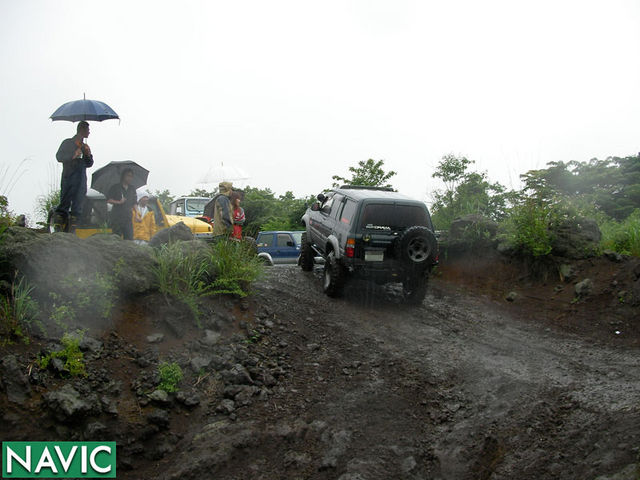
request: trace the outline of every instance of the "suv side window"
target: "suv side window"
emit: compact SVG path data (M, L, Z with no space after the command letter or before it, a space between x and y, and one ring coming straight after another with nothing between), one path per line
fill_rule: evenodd
M263 247L273 247L274 241L273 234L263 234L265 235L261 235L258 241Z
M285 233L280 233L278 234L277 235L277 242L276 246L279 247L288 247L287 242L293 242L293 241L290 235Z
M343 204L344 195L340 195L339 193L334 195L333 204L331 213L331 217L338 218L339 212L342 210Z
M332 191L326 195L326 199L324 202L321 206L320 211L325 214L330 214L334 199L334 195Z
M347 199L345 203L339 218L340 222L349 226L353 221L355 214L357 211L357 203L349 199Z

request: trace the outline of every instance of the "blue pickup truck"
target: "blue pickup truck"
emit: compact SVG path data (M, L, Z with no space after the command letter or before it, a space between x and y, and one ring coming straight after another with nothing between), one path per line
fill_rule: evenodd
M284 264L296 264L300 253L300 248L302 231L265 231L259 233L256 239L257 248L259 257L263 259L265 263L269 265Z

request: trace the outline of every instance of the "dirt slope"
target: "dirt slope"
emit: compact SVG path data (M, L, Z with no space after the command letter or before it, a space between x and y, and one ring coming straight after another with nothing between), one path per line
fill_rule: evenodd
M35 360L51 340L1 347L0 375L7 395L0 395L0 436L5 440L116 440L118 444L118 478L127 479L385 479L636 479L640 434L640 375L637 344L631 337L626 341L596 341L595 330L559 327L550 320L550 309L532 300L507 303L502 296L485 293L468 282L444 276L433 280L426 301L418 308L402 305L398 290L351 282L344 299L328 299L321 291L321 269L306 274L295 267L269 268L250 300L212 299L203 305L202 330L194 326L183 306L171 305L154 293L120 309L108 330L87 332L93 339L86 347L88 378L65 379L51 371L37 370ZM156 390L158 362L175 360L186 372L178 394L162 395ZM563 304L588 319L589 301ZM634 319L622 311L615 314L634 325ZM157 342L147 336L160 333L165 337ZM73 403L65 412L63 399Z
M292 267L270 269L255 301L266 304L280 328L266 342L277 342L287 354L291 372L269 400L238 411L236 421L215 420L185 442L187 448L173 456L166 478L194 478L210 471L216 478L411 479L427 478L458 479L587 479L634 469L640 443L640 375L637 349L594 346L590 341L513 319L495 304L468 295L449 284L436 281L422 308L405 308L393 290L353 283L344 300L329 300L321 294L319 273L305 274ZM219 441L207 436L210 431L223 432L235 447L224 453Z

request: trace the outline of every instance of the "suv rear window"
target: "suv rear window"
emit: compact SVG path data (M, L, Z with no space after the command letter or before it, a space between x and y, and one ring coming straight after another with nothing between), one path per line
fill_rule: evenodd
M379 230L394 230L401 229L412 226L422 226L429 227L426 208L415 205L372 204L367 204L363 210L360 221L360 228L364 229Z

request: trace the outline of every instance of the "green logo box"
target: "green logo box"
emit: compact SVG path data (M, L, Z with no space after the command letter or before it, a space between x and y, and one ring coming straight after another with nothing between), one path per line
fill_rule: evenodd
M116 442L2 442L2 479L25 478L116 478Z

